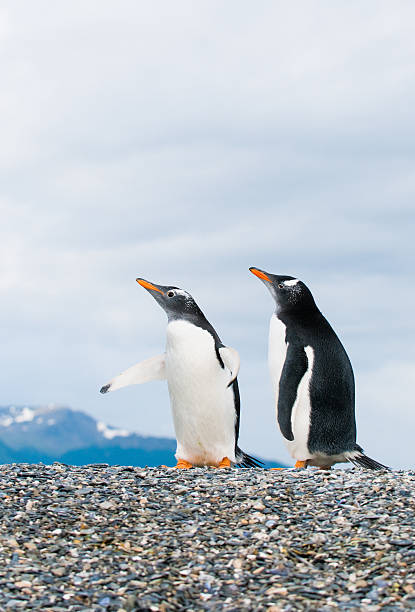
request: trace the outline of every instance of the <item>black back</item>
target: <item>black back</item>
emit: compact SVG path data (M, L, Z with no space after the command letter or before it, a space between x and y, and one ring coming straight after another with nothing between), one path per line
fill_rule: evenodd
M356 449L355 398L355 390L353 370L346 352L335 332L320 311L315 307L303 310L300 308L280 310L277 315L286 326L286 340L288 344L287 356L280 381L278 412L281 405L283 425L289 433L287 426L287 414L289 411L289 429L291 429L291 411L296 395L293 385L287 384L287 380L300 380L307 369L308 363L305 347L310 346L314 352L313 372L310 383L311 423L308 444L310 452L321 452L330 455Z

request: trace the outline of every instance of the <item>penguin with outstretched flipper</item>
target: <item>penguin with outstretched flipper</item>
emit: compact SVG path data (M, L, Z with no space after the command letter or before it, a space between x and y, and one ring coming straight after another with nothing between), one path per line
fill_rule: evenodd
M289 452L296 461L296 467L318 466L327 469L337 462L350 462L358 466L376 470L389 468L364 455L362 448L356 443L355 405L355 385L352 367L346 352L335 332L317 307L310 291L303 282L290 276L274 275L253 267L249 270L264 282L276 302L276 309L271 318L269 336L269 368L274 389L278 424Z
M240 362L237 350L224 346L215 330L206 318L190 294L178 287L157 285L138 277L137 282L147 289L168 316L166 350L163 354L146 360L130 368L102 387L101 392L105 393L133 384L138 384L153 380L167 380L177 441L177 468L188 468L195 466L229 467L236 464L245 467L259 467L259 461L241 451L238 444L240 409L240 400L237 378Z

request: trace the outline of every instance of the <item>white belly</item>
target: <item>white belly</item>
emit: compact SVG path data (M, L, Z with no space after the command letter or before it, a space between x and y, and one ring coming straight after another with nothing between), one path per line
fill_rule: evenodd
M277 411L279 388L279 384L283 367L286 357L287 350L286 337L286 326L274 313L271 318L269 332L269 350L268 355L269 369L275 397L275 406Z
M308 360L308 369L301 380L298 388L297 395L292 411L291 420L292 429L294 440L290 441L283 436L284 441L292 457L298 460L305 460L311 458L307 446L309 431L311 409L309 391L309 385L311 377L314 354L311 347L305 347ZM278 424L278 408L279 386L281 376L286 357L288 346L286 342L286 327L282 321L274 313L271 317L269 335L269 368L275 396L275 405L277 422Z
M176 458L184 459L195 465L218 464L225 456L235 463L235 422L236 416L233 391L232 387L226 388L230 378L229 370L221 368L216 356L213 338L209 332L184 321L173 321L167 325L166 372L177 442Z

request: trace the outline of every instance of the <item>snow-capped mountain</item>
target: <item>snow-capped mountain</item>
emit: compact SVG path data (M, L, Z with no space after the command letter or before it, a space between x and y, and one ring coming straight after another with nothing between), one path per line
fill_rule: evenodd
M31 463L60 461L67 464L80 465L95 463L142 466L175 465L174 455L176 448L175 440L167 438L147 437L108 425L82 412L64 406L50 405L48 406L10 406L0 407L0 463L23 462ZM278 463L266 461L266 467L280 467Z
M161 463L174 464L175 441L167 438L147 437L108 425L80 411L73 410L67 407L51 405L49 406L12 406L0 407L0 462L23 461L25 454L31 460L48 462L55 460L77 464L101 462L135 465L157 465Z

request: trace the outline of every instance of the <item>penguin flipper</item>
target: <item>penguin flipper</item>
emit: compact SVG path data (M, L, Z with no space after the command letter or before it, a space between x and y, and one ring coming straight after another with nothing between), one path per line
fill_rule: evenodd
M240 360L239 353L234 349L230 347L221 347L218 349L221 358L225 366L230 370L231 374L231 378L227 386L230 387L237 377L239 371L240 365Z
M289 343L285 360L279 384L279 391L277 411L278 418L278 422L281 432L285 439L292 441L294 437L292 430L291 417L294 404L297 397L297 392L302 378L307 371L309 365L307 355L302 345Z
M165 353L145 360L129 368L114 378L100 389L101 394L117 390L128 385L139 384L155 380L162 380L166 378L165 369Z

